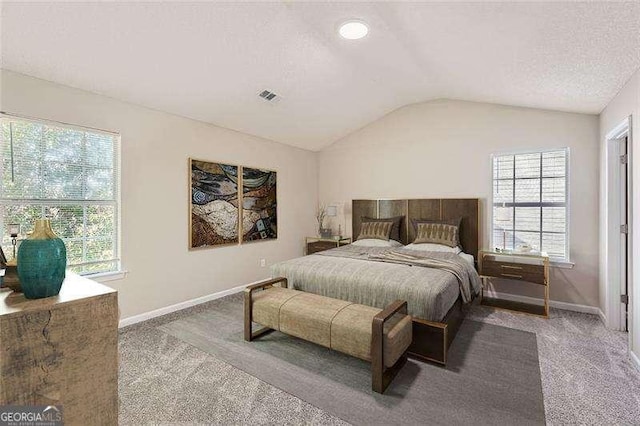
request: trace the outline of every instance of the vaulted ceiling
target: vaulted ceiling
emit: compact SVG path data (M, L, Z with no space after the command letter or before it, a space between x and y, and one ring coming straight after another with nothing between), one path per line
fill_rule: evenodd
M253 3L2 3L1 67L7 69L312 150L319 149L395 109L408 104L440 98L448 98L598 114L640 65L640 3L509 2L497 3L327 3L275 2ZM371 33L362 40L344 40L336 33L339 24L355 17L368 23ZM280 102L268 103L257 96L264 88L279 94Z

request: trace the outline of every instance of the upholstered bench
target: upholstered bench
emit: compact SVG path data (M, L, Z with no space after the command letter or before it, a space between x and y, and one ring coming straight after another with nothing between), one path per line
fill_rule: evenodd
M372 366L372 389L382 394L407 359L407 350L412 341L412 319L407 313L407 301L396 301L383 310L327 297L286 288L287 284L286 278L276 278L246 287L244 301L244 339L250 341L269 331L276 330L370 362ZM252 331L252 321L265 327L256 331Z

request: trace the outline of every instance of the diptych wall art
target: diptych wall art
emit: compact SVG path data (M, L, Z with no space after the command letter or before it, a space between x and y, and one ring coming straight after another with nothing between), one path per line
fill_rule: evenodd
M239 215L238 204L238 166L195 160L190 160L191 180L191 206L190 247L194 248L238 243L239 239L238 232Z
M276 195L277 175L275 171L266 170L198 160L189 159L191 200L190 205L189 248L193 249L211 247L253 241L277 239L277 199Z
M242 242L277 238L277 212L276 189L276 172L272 171L243 167L242 170L242 201L243 209L242 213L243 221L243 233Z

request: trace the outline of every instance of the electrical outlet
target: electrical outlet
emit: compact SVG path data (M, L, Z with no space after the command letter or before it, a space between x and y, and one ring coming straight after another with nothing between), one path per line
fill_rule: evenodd
M260 259L260 265L261 267L265 267L266 265L266 260L264 259Z

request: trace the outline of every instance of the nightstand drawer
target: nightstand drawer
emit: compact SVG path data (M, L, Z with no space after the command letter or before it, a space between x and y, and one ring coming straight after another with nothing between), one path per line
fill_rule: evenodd
M484 258L482 262L482 275L508 279L521 280L544 285L545 281L544 266L539 265L511 262L502 262Z
M338 247L337 242L316 241L318 242L309 242L307 246L307 254L311 254Z
M326 250L332 249L350 244L352 240L348 237L330 237L326 238L318 237L305 237L305 244L306 248L305 252L307 255L317 253Z

